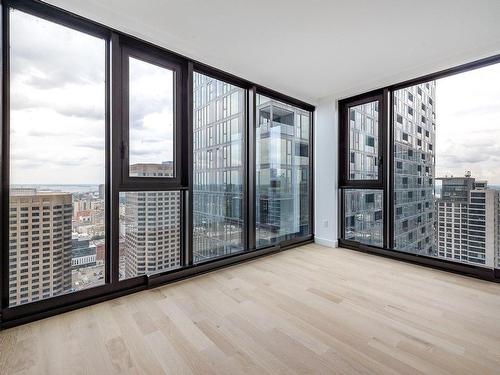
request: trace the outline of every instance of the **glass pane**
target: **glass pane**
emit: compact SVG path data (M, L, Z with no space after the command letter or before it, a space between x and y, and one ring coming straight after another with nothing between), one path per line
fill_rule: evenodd
M378 165L379 147L378 140L379 122L378 101L375 101L349 108L349 156L349 180L378 180Z
M402 251L426 255L433 255L435 246L434 230L435 220L435 207L434 188L435 166L434 150L435 140L435 112L436 90L435 81L430 83L399 90L394 92L394 134L395 138L394 153L395 209L394 232L395 248Z
M394 164L395 184L395 249L463 263L492 268L499 265L499 210L500 176L498 165L498 145L500 141L500 89L496 83L500 78L500 63L407 88L395 92L394 112L395 146Z
M309 148L309 133L310 113L290 105L273 100L261 95L257 95L256 161L256 244L260 247L281 241L310 234L310 198L309 175L310 171Z
M194 259L195 263L244 250L244 217L243 208L244 154L245 150L244 131L246 127L245 90L199 73L194 73L193 98L193 201L193 233Z
M356 241L364 244L383 247L383 190L343 190L345 209L345 222L344 239Z
M174 177L174 71L130 57L129 59L129 149L130 177L146 177L136 169L136 165L146 165L147 177ZM143 166L139 169L144 170Z
M152 274L170 270L181 267L181 211L180 207L181 193L177 191L167 191L163 192L150 191L146 192L123 192L119 193L120 211L120 237L119 244L120 272L119 276L120 280L126 279L146 274Z
M10 10L11 101L10 144L10 229L9 234L10 276L10 306L17 305L104 284L105 240L104 187L105 175L105 41L15 10Z

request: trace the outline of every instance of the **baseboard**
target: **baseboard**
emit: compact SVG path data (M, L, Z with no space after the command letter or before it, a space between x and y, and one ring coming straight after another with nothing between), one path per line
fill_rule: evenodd
M337 248L338 246L338 241L334 241L326 239L323 239L315 236L314 241L316 243L320 245L321 245L333 248Z

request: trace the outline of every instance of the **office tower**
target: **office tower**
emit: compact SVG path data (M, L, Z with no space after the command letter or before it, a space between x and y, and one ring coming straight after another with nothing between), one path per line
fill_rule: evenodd
M301 109L263 96L258 94L257 101L256 155L256 229L257 245L266 245L286 238L290 235L295 236L304 236L310 233L309 222L309 130L310 113Z
M435 120L435 103L436 83L430 82L394 91L394 158L393 162L394 180L394 248L401 251L431 256L435 256L436 252L434 240L434 194L436 125Z
M194 263L220 256L244 250L243 226L244 222L243 199L244 165L245 114L246 100L245 90L238 87L199 73L195 73L193 83L193 223L193 251Z
M498 245L498 217L499 191L488 188L486 181L477 181L468 174L464 177L448 177L440 178L442 184L441 197L436 200L437 223L436 228L436 235L439 257L459 262L489 267L493 269Z
M98 189L98 195L99 199L105 199L105 184L99 184Z
M10 197L10 212L9 219L10 241L10 267L9 302L11 306L59 295L69 291L72 285L71 261L72 257L72 195L65 193L38 192L34 189L12 189Z
M126 192L120 194L120 199L124 208L123 212L122 235L124 239L119 245L124 247L120 252L124 258L124 262L121 262L124 268L120 276L127 278L169 270L180 266L180 191L144 191L142 192ZM152 177L164 176L172 171L172 163L164 163L162 164L137 164L129 166L131 173L135 176Z

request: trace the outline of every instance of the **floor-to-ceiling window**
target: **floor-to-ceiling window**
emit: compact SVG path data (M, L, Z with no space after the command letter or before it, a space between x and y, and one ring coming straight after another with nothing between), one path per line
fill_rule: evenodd
M475 266L479 273L481 268L492 270L500 266L500 176L498 172L500 133L500 90L496 83L500 77L500 64L488 61L470 68L435 75L432 79L422 80L407 85L403 84L341 101L340 174L342 213L341 240L351 245L361 244L379 247L430 259L460 265ZM379 116L373 116L374 95L391 106L378 106ZM373 123L378 120L383 123L378 132L374 130ZM381 142L385 137L389 142ZM381 178L379 183L372 181Z
M257 95L256 138L256 186L255 190L256 198L256 243L258 247L297 237L306 236L311 233L310 222L310 120L310 112L262 95Z
M105 142L106 136L105 108L106 40L33 16L19 10L10 10L10 154L9 241L9 305L14 306L104 284L105 272L105 247L107 239L105 231Z
M4 97L2 151L2 206L2 250L0 258L0 324L25 321L35 314L45 314L73 308L75 303L88 303L173 280L277 250L283 245L289 246L312 240L312 120L313 106L91 22L38 2L16 2L4 3L3 41L4 64L2 93Z
M500 77L500 63L400 89L393 92L394 164L394 249L433 257L454 262L490 268L498 267L500 254L499 205L500 183L498 145L500 141L500 90L495 83Z
M200 73L195 72L193 78L193 248L194 262L200 262L244 250L245 244L244 234L246 198L244 193L246 150L245 130L247 126L246 115L247 94L245 89Z
M382 160L384 144L384 135L382 129L383 122L382 111L385 101L382 95L369 95L363 98L354 100L345 104L342 109L343 117L341 132L342 141L341 148L342 152L340 184L342 189L339 197L343 211L341 222L342 238L349 241L380 247L384 247L384 227L385 219Z

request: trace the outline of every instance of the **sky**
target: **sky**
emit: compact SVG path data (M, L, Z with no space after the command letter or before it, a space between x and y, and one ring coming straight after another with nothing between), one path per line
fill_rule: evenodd
M500 185L500 63L490 66L436 80L436 171L436 177L451 176L462 176L469 170L475 178L488 180L489 184Z
M105 182L105 41L101 39L13 10L11 18L11 184L98 184ZM135 59L131 59L130 84L132 95L130 99L130 114L131 132L135 141L130 144L130 162L159 162L172 160L173 150L173 72Z
M105 41L15 10L11 14L11 184L98 184L104 182L105 116ZM500 186L500 63L491 66L440 79L436 83L436 177L464 175L466 171L471 171L473 176ZM131 162L159 162L173 160L173 72L135 59L130 59L130 85L131 89L130 108L131 129L130 156Z

